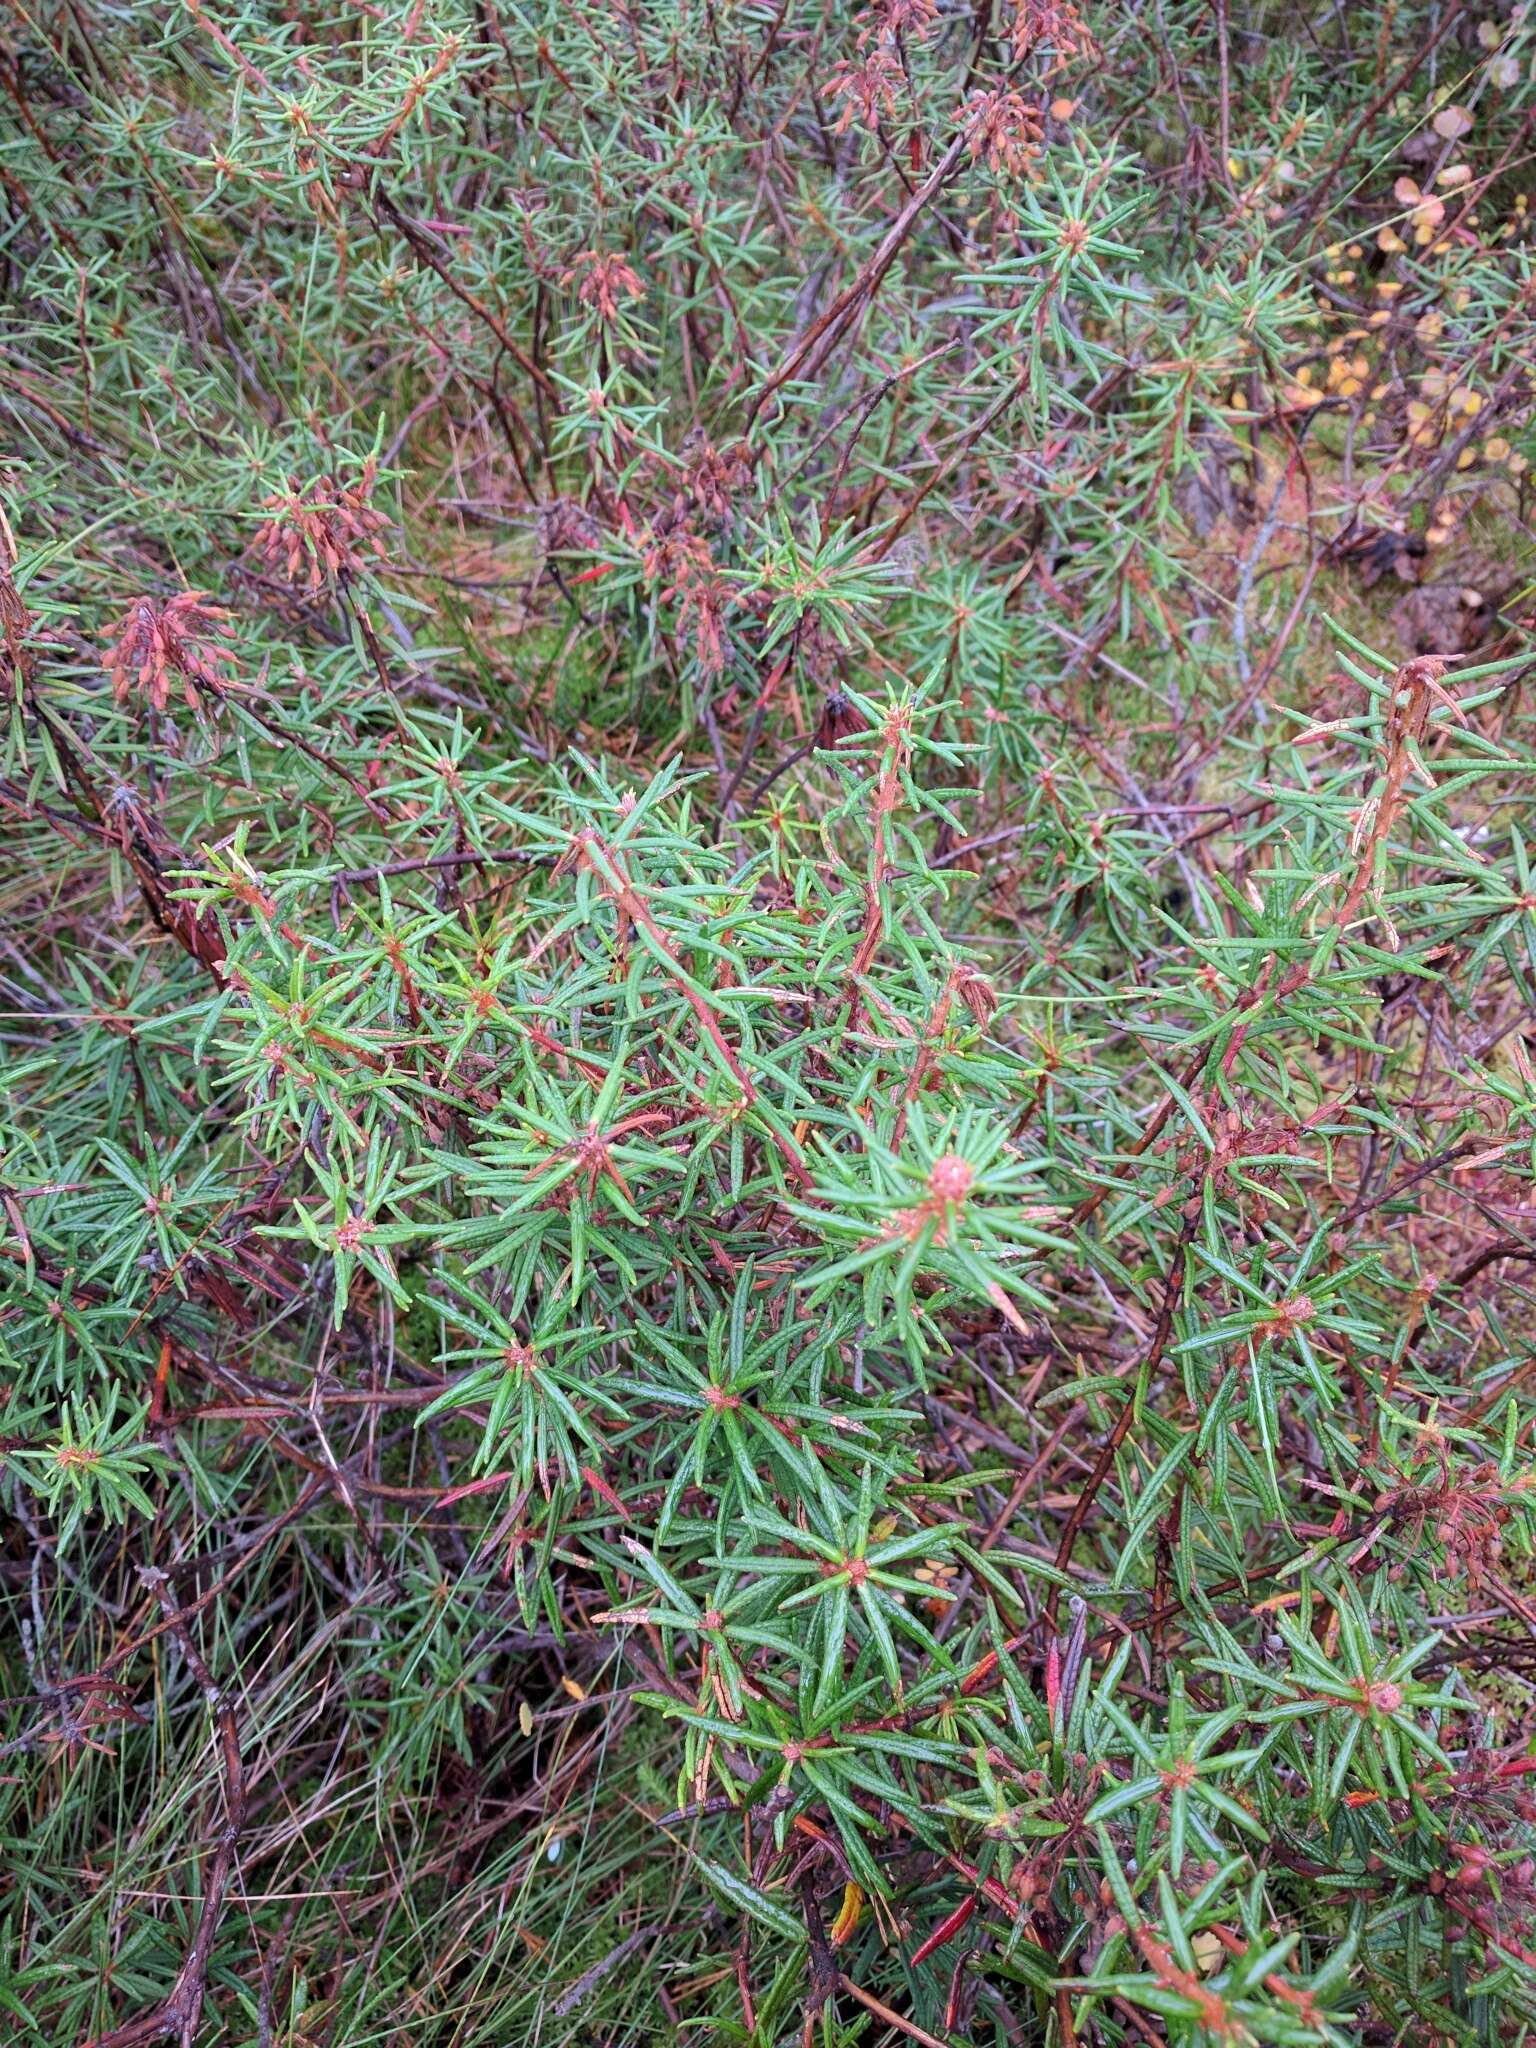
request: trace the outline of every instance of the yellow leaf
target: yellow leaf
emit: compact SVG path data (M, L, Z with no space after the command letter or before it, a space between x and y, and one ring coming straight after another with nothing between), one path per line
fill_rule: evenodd
M865 1894L858 1884L851 1881L846 1883L840 1909L831 1927L830 1934L832 1946L841 1946L850 1938L859 1923Z
M1222 1943L1213 1931L1206 1929L1195 1933L1191 1939L1191 1948L1202 1974L1210 1975L1219 1970L1225 1959L1226 1951Z

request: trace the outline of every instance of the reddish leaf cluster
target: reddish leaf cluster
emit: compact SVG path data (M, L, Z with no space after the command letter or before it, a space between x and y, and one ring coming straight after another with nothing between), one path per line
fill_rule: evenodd
M368 553L384 560L385 550L379 537L390 521L370 503L376 477L376 466L370 458L356 483L349 484L329 475L302 486L297 477L289 477L290 489L263 499L263 509L271 515L257 530L254 547L290 583L304 582L309 591L318 591L334 580L355 577L363 571Z
M197 709L199 688L217 694L224 685L216 670L234 663L234 654L216 643L230 634L228 609L209 603L207 592L186 591L164 600L144 594L107 630L107 668L117 703L124 703L137 691L147 696L154 710L164 714L178 682L189 708Z

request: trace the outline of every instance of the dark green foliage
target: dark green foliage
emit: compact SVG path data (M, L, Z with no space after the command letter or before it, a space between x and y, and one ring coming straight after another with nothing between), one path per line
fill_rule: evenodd
M1523 10L1205 8L668 5L117 8L84 4L13 12L0 40L7 521L0 535L5 1066L0 1092L0 1480L6 1505L0 2006L24 2040L345 2048L366 2042L1081 2043L1518 2041L1536 2014L1532 1290L1536 1207L1528 508L1533 284L1525 193L1533 41Z

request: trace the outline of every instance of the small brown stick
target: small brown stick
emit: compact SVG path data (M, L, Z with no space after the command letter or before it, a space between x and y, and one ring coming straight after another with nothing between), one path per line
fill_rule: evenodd
M631 921L682 994L737 1085L747 1106L756 1103L759 1091L724 1032L719 1015L680 967L677 946L654 916L642 891L623 869L617 851L590 829L582 830L555 868L557 874L568 865L583 864L601 881L617 905ZM809 1185L810 1176L797 1146L770 1126L771 1138L799 1185Z
M546 398L558 405L559 388L528 352L514 340L496 314L458 282L434 247L431 233L400 210L383 190L376 188L373 196L377 208L396 228L420 260L438 275L457 299L469 309L490 331L506 354L510 355Z
M1130 1149L1129 1156L1133 1158L1143 1155L1160 1135L1176 1107L1176 1099L1170 1092L1151 1117L1141 1137ZM1096 1212L1112 1192L1112 1184L1106 1180L1104 1185L1078 1203L1072 1212L1070 1222L1073 1227L1078 1226ZM1198 1076L1208 1057L1206 1049L1202 1044L1179 1077L1181 1088L1187 1090Z
M845 1974L840 1974L838 1980L841 1988L880 2020L912 2040L922 2043L924 2048L951 2048L949 2044L893 2010L873 1994L861 1987Z
M1357 835L1364 835L1364 846L1346 896L1334 914L1334 921L1341 930L1349 925L1363 904L1374 879L1378 863L1405 802L1408 774L1414 764L1411 748L1424 738L1433 700L1450 701L1439 683L1448 666L1446 659L1433 655L1414 658L1398 669L1390 683L1384 737L1384 785L1378 799L1358 816Z
M1104 1480L1128 1434L1136 1409L1135 1387L1129 1388L1120 1414L1102 1446L1088 1478L1074 1502L1061 1535L1054 1562L1058 1572L1065 1571L1070 1563L1073 1549ZM1197 1195L1186 1204L1183 1221L1165 1282L1159 1314L1140 1372L1148 1376L1157 1369L1171 1333L1174 1314L1182 1292L1188 1249L1198 1228L1203 1207ZM1056 1625L1060 1588L1052 1584L1043 1609L1053 1629Z
M807 1870L801 1877L798 1887L807 1935L811 1968L810 1983L804 2006L805 2030L808 2039L817 2018L835 1995L840 1980L832 1948L816 1896L814 1876Z
M749 428L756 420L767 400L802 369L814 376L861 304L876 293L885 275L924 209L954 174L975 123L970 121L958 131L926 182L912 195L854 280L813 323L754 394L748 413Z

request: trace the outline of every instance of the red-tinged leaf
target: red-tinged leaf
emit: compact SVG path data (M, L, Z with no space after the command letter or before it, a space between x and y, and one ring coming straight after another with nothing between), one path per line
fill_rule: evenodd
M629 1512L617 1494L592 1467L584 1466L580 1468L583 1477L600 1498L616 1512L620 1518L627 1521L631 1519Z
M950 1854L945 1859L952 1868L974 1886L981 1895L1013 1919L1021 1917L1019 1903L997 1878L983 1876L975 1867L956 1855Z
M1008 1323L1019 1333L1026 1336L1030 1335L1030 1326L1000 1284L994 1281L987 1283L986 1290L989 1298Z
M754 712L765 708L771 700L779 685L788 671L791 656L786 653L771 671L753 706Z
M968 1697L986 1683L998 1666L999 1660L996 1652L988 1652L963 1678L959 1689L962 1696Z
M944 2026L947 2033L953 2034L958 2031L960 2023L960 2005L966 1967L970 1955L970 1951L962 1951L957 1957L953 1966L946 2000Z
M975 1912L977 1905L976 1895L972 1894L935 1927L911 1958L914 1967L950 1941L963 1929Z
M435 1506L445 1507L477 1494L489 1491L509 1483L516 1475L509 1471L490 1475L445 1492L437 1498Z
M153 1381L151 1399L147 1420L151 1427L159 1427L163 1421L168 1380L172 1357L172 1340L167 1336L162 1339L157 1365Z

